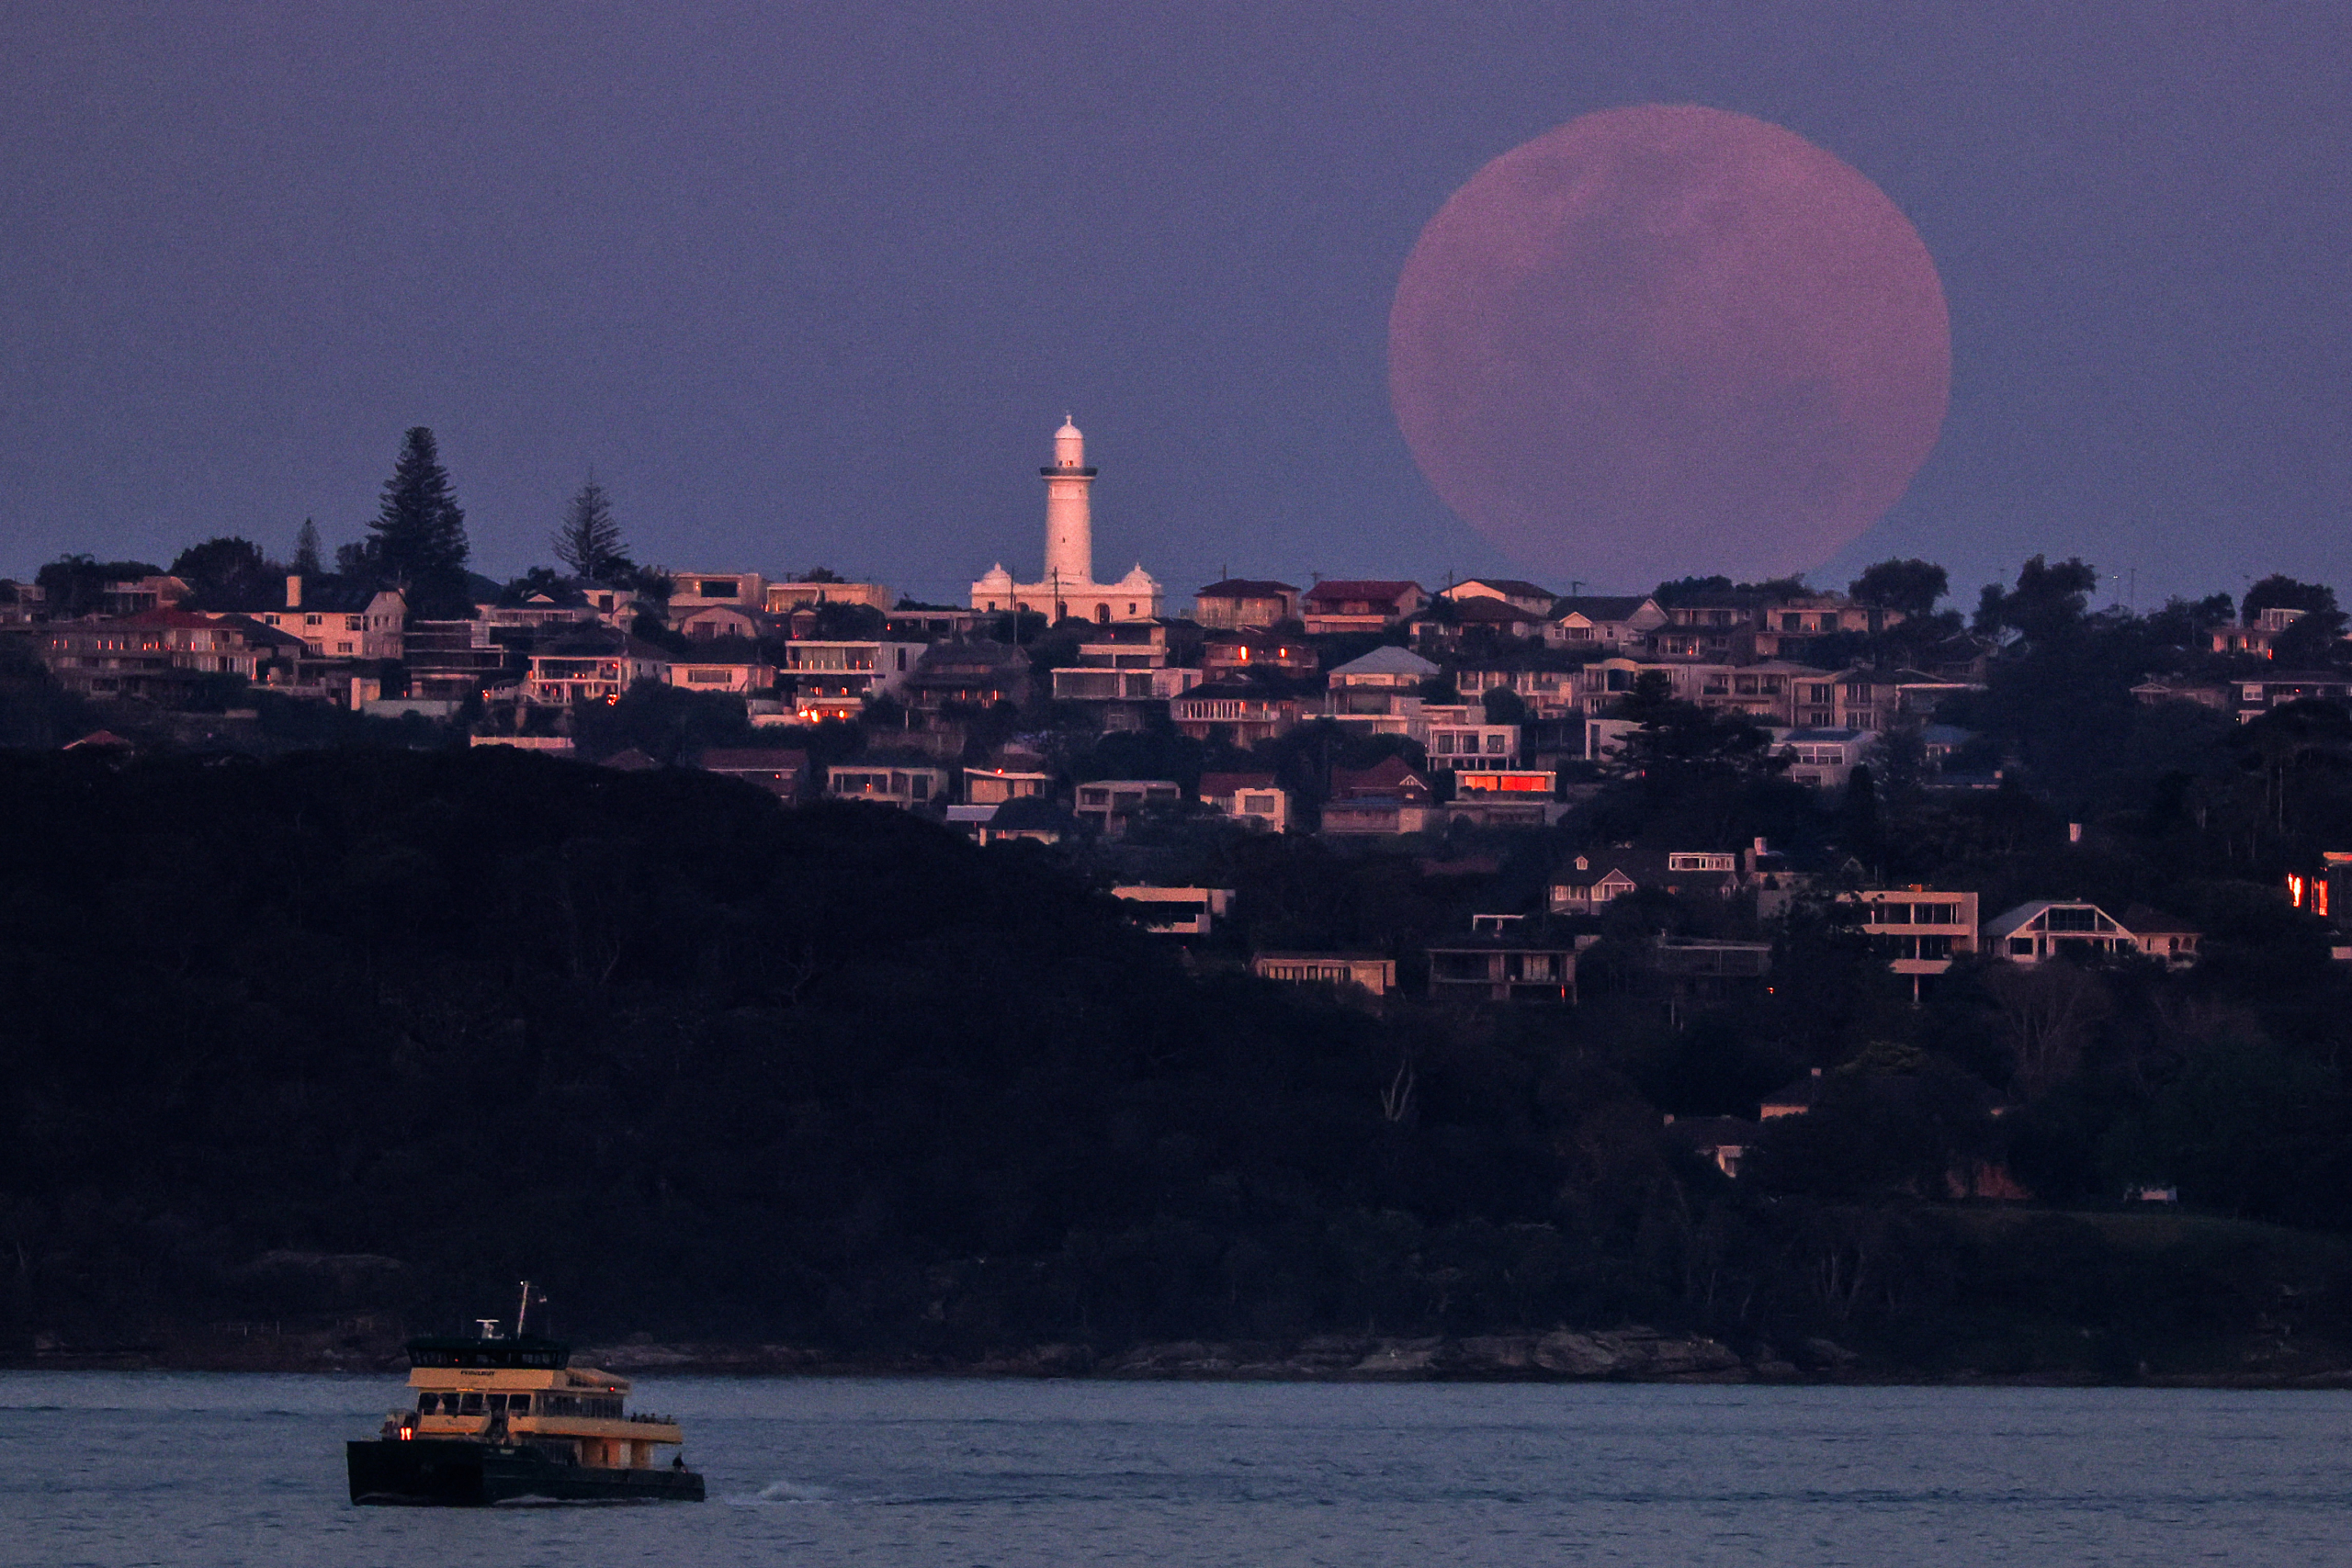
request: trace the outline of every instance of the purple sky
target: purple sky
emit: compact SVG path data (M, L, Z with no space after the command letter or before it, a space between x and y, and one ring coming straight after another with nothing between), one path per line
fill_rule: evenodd
M1142 561L1181 593L1219 573L1442 576L1513 568L1441 505L1411 465L1385 398L1386 307L1420 225L1488 159L1590 108L1650 101L1708 103L1782 123L1858 167L1908 213L1937 259L1952 311L1954 396L1941 444L1903 502L1817 581L1892 553L1944 560L1965 595L2030 552L2081 553L2147 601L2281 570L2352 587L2351 13L2339 4L1709 4L1083 5L410 3L15 0L0 11L0 573L24 574L65 549L164 558L202 536L238 532L283 553L307 514L333 544L359 535L407 424L436 429L484 570L503 576L537 560L565 498L593 464L639 558L685 569L833 567L945 600L997 559L1031 571L1043 547L1038 465L1065 407L1090 434L1101 569Z

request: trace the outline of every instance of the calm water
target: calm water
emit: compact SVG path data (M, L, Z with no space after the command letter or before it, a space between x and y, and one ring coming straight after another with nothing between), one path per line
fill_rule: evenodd
M497 1564L502 1568L772 1564L2307 1564L2352 1562L2352 1395L2127 1391L1826 1390L1613 1386L1409 1387L670 1379L639 1383L642 1407L679 1413L714 1500L701 1506L473 1511L356 1509L345 1501L341 1441L368 1433L400 1393L397 1378L0 1373L0 1562L14 1564Z

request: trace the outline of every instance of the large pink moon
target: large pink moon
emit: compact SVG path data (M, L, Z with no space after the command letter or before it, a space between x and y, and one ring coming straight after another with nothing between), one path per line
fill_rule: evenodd
M1422 231L1404 268L1390 313L1390 387L1396 416L1421 469L1442 500L1529 570L1632 590L1685 572L1758 578L1815 568L1862 534L1900 497L1932 448L1948 406L1951 345L1946 304L1933 261L1911 223L1865 175L1791 131L1747 116L1698 107L1641 106L1586 115L1495 159L1455 192Z

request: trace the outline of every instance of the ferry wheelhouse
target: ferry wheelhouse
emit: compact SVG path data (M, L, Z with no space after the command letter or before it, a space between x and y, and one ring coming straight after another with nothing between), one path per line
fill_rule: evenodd
M702 1501L704 1478L684 1466L682 1429L673 1417L628 1413L629 1380L609 1371L571 1365L567 1344L519 1332L515 1336L501 1336L496 1320L483 1320L478 1337L420 1337L408 1342L413 1407L390 1412L378 1438L347 1443L350 1492L353 1503L469 1506L540 1501Z

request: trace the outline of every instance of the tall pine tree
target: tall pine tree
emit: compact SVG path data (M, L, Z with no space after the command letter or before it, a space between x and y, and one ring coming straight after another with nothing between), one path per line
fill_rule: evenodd
M405 586L411 613L430 619L457 618L470 613L465 565L469 551L462 510L457 504L431 429L421 426L407 430L393 474L385 486L378 519L372 524L368 552L375 569L384 580Z
M634 569L627 556L621 533L613 518L608 497L591 474L569 503L563 523L550 536L550 547L575 577L591 583L613 583Z
M313 520L307 517L298 533L293 558L289 563L289 571L308 576L317 576L324 572L322 539Z

